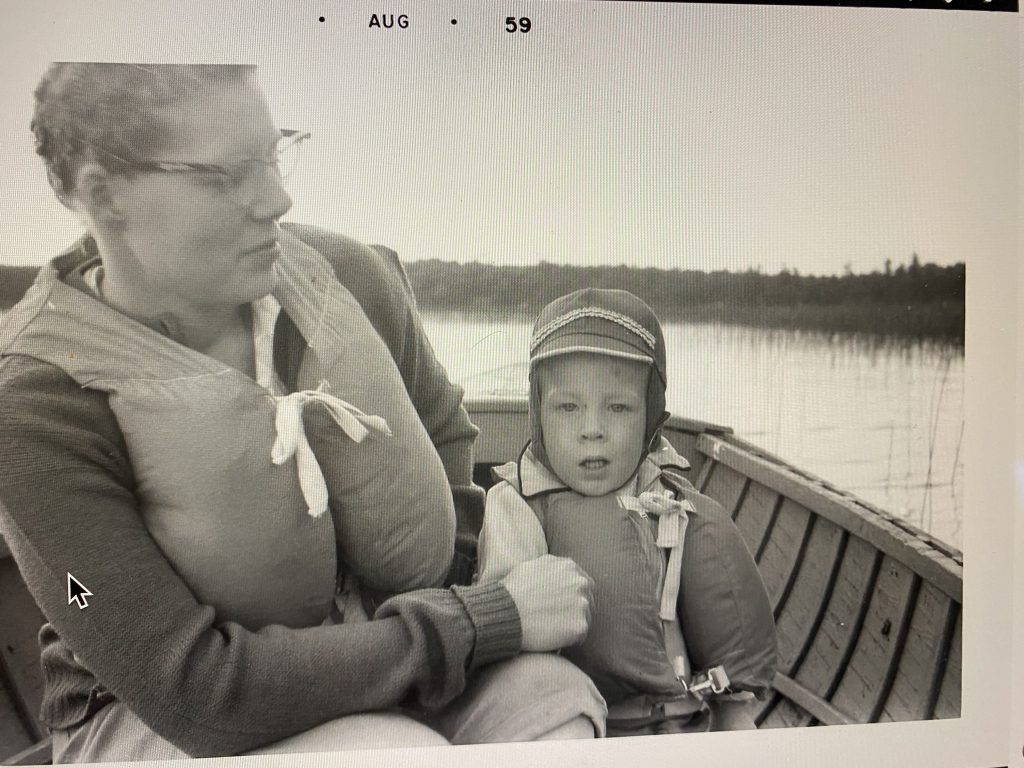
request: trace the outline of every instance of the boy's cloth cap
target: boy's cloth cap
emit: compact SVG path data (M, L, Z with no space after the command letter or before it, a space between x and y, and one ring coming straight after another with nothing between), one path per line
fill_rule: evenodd
M647 304L629 292L612 289L588 288L576 291L550 303L541 313L534 325L530 356L531 367L537 362L554 356L579 352L588 352L653 363L663 384L666 380L665 348L660 325L656 316Z

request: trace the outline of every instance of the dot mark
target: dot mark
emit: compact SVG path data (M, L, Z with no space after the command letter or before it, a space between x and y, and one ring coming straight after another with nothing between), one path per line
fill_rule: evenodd
M319 18L319 22L325 22L325 18L324 16L320 16Z
M453 25L457 25L457 19L451 19L451 24Z

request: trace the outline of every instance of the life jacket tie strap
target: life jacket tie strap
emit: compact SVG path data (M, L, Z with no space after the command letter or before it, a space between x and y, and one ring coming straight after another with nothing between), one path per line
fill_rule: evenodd
M294 456L296 460L299 482L310 516L318 517L326 511L328 504L328 492L322 471L306 437L302 413L308 403L321 403L338 426L354 443L360 443L372 432L389 437L393 434L384 418L366 414L355 406L329 393L327 381L322 381L316 390L305 390L274 398L276 407L275 424L276 438L271 451L271 459L274 465L282 465Z
M646 491L640 494L637 500L642 511L658 518L658 525L656 543L658 547L669 551L667 564L659 611L660 618L665 621L677 620L677 600L680 587L683 549L687 525L689 520L688 513L695 510L689 501L675 499L670 496L671 492L666 490L664 494L659 492Z

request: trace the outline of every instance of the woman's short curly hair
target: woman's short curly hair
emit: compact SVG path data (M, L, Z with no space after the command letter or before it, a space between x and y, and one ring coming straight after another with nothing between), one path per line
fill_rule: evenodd
M64 197L73 190L75 173L82 160L96 161L112 172L124 172L123 164L116 159L140 159L161 144L166 128L156 110L194 95L213 85L225 82L247 83L251 80L256 67L249 65L82 63L59 62L49 65L35 91L35 108L31 124L37 153L43 158L50 183L60 197Z

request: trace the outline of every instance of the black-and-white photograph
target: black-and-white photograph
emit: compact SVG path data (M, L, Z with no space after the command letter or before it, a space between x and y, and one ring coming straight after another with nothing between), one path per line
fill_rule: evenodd
M957 765L1005 762L1005 715L984 711L986 685L1008 707L1010 639L1009 604L972 596L1008 591L1013 496L1012 449L1011 413L1013 345L996 313L1014 316L1019 72L1015 15L872 9L615 2L436 3L407 8L302 3L144 6L114 1L54 10L45 27L26 8L0 36L24 51L0 85L7 186L0 194L8 245L0 254L0 763L22 765L348 752L376 765L392 750L427 765L442 761L671 761L683 751L715 765L777 749L777 762L813 754L899 765L931 755ZM502 744L501 754L435 748Z

